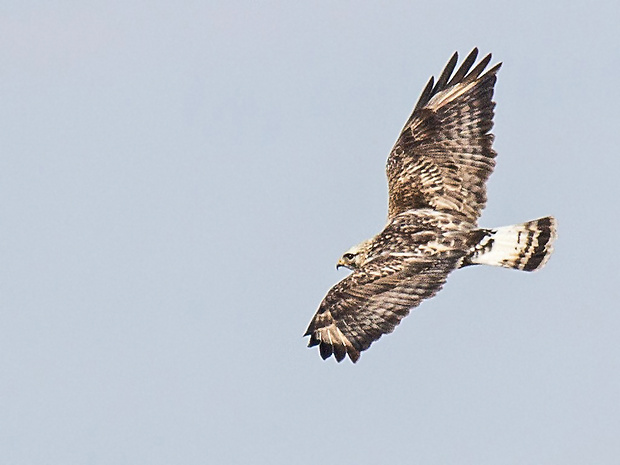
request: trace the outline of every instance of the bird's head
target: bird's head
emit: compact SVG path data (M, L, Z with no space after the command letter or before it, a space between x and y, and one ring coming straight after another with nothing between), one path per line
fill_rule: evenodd
M362 266L366 261L370 247L370 240L361 243L357 245L352 247L344 253L337 263L336 268L337 269L342 266L351 270L354 270Z

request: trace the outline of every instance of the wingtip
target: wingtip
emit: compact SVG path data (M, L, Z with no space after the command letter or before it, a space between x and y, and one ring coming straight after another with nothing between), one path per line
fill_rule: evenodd
M479 53L479 49L476 47L474 47L468 55L464 61L469 61L467 60L475 61Z
M330 344L323 342L322 341L319 345L319 349L320 355L321 356L323 360L325 360L330 357L333 353L333 346Z
M497 73L498 70L502 67L503 63L504 62L499 62L493 66L487 73Z
M319 354L324 361L333 355L339 364L341 362L346 358L347 354L351 361L356 364L360 357L360 351L353 346L350 342L345 339L340 341L324 341L319 337L317 337L316 333L310 329L303 336L311 336L307 346L307 347L311 348L319 345Z
M337 344L333 346L333 353L338 363L342 362L346 356L347 354L346 347L345 349L344 345Z
M308 334L310 337L307 347L313 347L319 344L321 342L312 334Z

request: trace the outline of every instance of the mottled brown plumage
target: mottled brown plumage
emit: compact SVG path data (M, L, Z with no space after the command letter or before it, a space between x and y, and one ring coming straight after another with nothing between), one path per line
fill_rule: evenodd
M495 229L479 229L476 223L486 202L486 181L494 168L496 152L492 149L493 136L490 132L494 113L493 91L499 64L484 72L491 58L490 53L473 68L478 51L474 48L455 73L458 56L454 54L436 83L430 79L389 156L386 167L389 191L388 223L379 235L352 248L343 255L337 264L352 269L353 273L334 286L326 295L305 334L310 337L309 346L318 346L324 359L332 355L340 362L347 354L354 363L363 351L384 334L392 332L402 319L423 300L434 296L442 287L451 271L464 266L482 264L532 271L541 268L548 260L556 234L556 223L552 217Z
M388 158L387 171L389 190L389 219L412 208L431 208L441 211L454 211L462 213L472 221L476 221L486 203L486 190L485 183L494 168L496 152L492 149L493 135L489 133L493 125L494 107L492 96L499 64L480 76L491 58L490 53L470 72L478 52L475 48L458 70L452 80L447 81L457 62L457 53L453 56L435 85L432 78L420 98L412 114L405 125Z

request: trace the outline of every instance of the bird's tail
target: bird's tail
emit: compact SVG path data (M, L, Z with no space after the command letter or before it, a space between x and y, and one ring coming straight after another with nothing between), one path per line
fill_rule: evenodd
M482 229L474 231L476 242L468 255L464 258L462 266L481 264L510 268L527 271L533 271L541 268L545 265L553 251L553 243L557 236L556 231L556 219L550 216L520 224L491 229Z

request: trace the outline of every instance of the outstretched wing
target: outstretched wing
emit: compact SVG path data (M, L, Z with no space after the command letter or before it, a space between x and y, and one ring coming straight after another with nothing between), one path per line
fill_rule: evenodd
M490 53L471 70L479 51L475 48L464 61L456 73L452 75L458 60L457 52L453 55L436 83L430 79L390 154L386 167L389 189L389 219L409 209L428 208L443 211L455 211L465 215L468 220L475 223L486 203L486 190L485 183L494 168L496 154L492 147L493 135L488 131L492 129L495 104L492 100L496 74L500 67L501 62L482 74L491 59Z
M355 363L359 358L360 352L366 349L384 334L392 332L402 319L423 300L432 297L441 289L449 273L457 267L457 262L462 255L454 250L440 258L419 258L408 261L389 255L375 259L362 268L357 270L330 289L308 327L305 336L310 336L309 347L319 345L320 353L324 360L333 354L340 363L348 353L350 359Z

